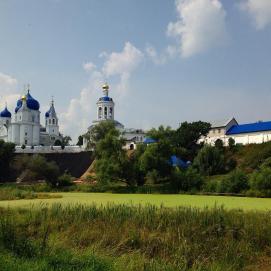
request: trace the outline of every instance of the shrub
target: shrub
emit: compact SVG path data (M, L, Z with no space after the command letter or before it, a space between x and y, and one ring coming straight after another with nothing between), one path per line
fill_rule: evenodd
M186 170L183 171L178 169L174 169L171 175L171 184L173 189L177 192L182 191L186 191L199 190L201 187L203 183L203 179L194 168L191 167Z
M71 175L69 173L65 172L65 173L58 177L58 185L59 187L70 186L72 185L72 179L73 179Z
M207 145L200 150L193 163L193 166L198 169L199 172L204 175L214 175L222 173L224 170L224 156L221 152L221 151L214 147Z
M249 180L252 190L254 190L258 191L264 196L271 196L271 168L267 167L262 167L257 171L256 171L251 175Z
M248 179L247 175L242 171L240 169L236 169L222 180L220 185L219 192L226 193L239 193L244 191L248 189L249 188Z

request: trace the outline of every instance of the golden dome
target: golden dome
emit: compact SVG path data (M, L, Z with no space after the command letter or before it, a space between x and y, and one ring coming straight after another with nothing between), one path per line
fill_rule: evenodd
M108 90L109 89L109 85L106 83L101 87L105 90Z
M23 95L21 99L24 101L26 100L26 95Z

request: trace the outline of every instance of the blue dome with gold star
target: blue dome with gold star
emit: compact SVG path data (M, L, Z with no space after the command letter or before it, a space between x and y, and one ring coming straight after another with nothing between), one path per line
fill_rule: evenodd
M32 110L39 110L40 106L39 102L32 97L29 92L25 95L26 100L26 104L29 109ZM23 98L22 98L17 101L17 105L15 109L16 114L18 111L22 106L23 102L22 103Z

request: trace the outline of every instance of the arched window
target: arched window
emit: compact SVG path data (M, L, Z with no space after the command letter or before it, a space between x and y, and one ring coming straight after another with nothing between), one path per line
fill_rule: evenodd
M107 107L104 107L104 116L106 120L107 118Z
M102 107L99 107L98 112L98 118L101 119L102 111Z
M109 116L112 117L113 113L113 109L114 108L110 107L110 111Z
M53 121L53 124L55 124L55 119L51 120Z
M46 120L46 126L47 124L47 118Z
M49 124L51 124L51 119L49 119Z

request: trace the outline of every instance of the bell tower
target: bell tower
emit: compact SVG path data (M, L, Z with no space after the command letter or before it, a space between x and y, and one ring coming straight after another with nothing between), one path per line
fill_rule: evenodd
M110 120L114 121L114 103L113 99L108 96L109 94L109 86L106 82L102 87L103 92L103 96L101 98L100 97L97 103L97 121Z

